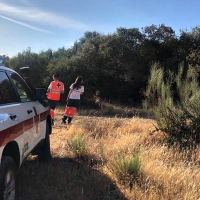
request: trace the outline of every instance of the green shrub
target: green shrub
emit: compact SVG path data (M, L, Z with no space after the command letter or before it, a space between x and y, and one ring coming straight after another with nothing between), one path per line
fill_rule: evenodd
M153 105L155 117L157 124L155 132L156 131L160 130L166 134L166 140L169 147L177 147L181 150L186 149L194 149L199 144L200 140L200 100L199 102L200 94L200 89L196 74L193 69L189 67L188 71L184 75L183 71L183 67L180 67L177 75L173 75L171 72L167 73L162 70L157 64L152 68L148 86L145 94L146 98L143 104L147 107ZM177 94L175 99L174 94Z
M75 157L79 158L85 156L87 154L86 141L83 135L78 135L74 137L73 137L70 142L68 140L68 146L70 150L74 153Z
M117 178L122 184L129 184L130 186L137 180L141 164L140 158L138 153L135 153L128 156L121 155L121 154L116 156L113 160L109 162L109 167L108 167L110 170Z

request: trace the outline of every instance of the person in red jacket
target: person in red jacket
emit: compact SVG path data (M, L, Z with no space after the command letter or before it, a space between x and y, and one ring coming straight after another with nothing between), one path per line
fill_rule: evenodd
M69 88L70 90L67 99L67 104L65 109L63 118L61 123L62 123L66 124L66 120L68 120L68 124L70 124L80 104L80 95L83 94L84 91L83 80L82 76L78 76L75 81L74 84L73 82Z
M64 93L64 83L58 80L58 76L59 75L55 74L53 76L53 82L52 80L47 90L47 95L48 103L50 108L50 112L52 120L52 125L54 125L54 111L56 107L57 103L60 99L60 95Z

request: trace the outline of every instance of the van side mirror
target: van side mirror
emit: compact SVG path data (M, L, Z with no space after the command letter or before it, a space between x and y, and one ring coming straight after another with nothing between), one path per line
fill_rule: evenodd
M36 96L37 100L42 100L46 99L46 90L43 88L36 88Z

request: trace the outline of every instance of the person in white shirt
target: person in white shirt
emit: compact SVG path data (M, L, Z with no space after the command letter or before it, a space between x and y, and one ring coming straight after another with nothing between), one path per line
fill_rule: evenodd
M66 124L66 120L68 120L68 124L70 124L80 104L80 97L84 92L83 80L82 76L78 76L73 84L71 84L69 93L67 99L67 104L65 109L63 118L62 119L62 123Z

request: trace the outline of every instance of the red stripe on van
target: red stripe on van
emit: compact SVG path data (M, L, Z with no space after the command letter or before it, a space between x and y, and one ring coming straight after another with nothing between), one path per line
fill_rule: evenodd
M27 131L33 127L33 118L26 120L18 124L1 131L0 132L0 147L3 146L8 143L12 141L21 135L26 131ZM42 113L41 112L40 116L38 115L34 117L37 125L36 126L36 131L38 131L38 126L39 120L40 118L40 122L41 122L47 119L47 115L49 114L49 111L46 111Z
M0 147L6 144L11 141L12 141L16 138L22 134L23 134L23 123L19 123L19 124L13 126L6 129L2 131L0 131Z
M33 118L29 118L31 119L26 120L23 122L24 130L25 131L26 131L33 127Z

